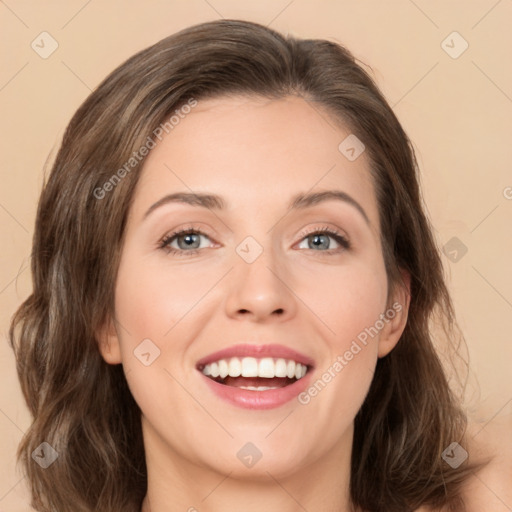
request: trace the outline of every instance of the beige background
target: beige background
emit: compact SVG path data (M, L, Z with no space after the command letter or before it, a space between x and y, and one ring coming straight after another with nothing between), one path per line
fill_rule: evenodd
M29 511L24 477L15 467L15 449L30 420L19 389L12 354L5 338L10 317L30 291L29 258L37 200L42 183L44 161L57 147L68 120L93 88L112 70L133 53L188 25L223 17L253 20L301 37L332 39L343 44L373 69L374 76L415 145L421 169L424 195L440 247L455 237L467 247L467 253L455 263L443 255L459 320L468 341L471 371L466 403L480 433L501 425L512 426L512 341L510 332L512 313L512 274L510 267L512 248L512 68L512 0L449 1L403 0L387 1L319 1L291 0L267 1L200 0L188 1L51 1L47 2L0 0L0 38L4 49L0 80L1 137L0 192L0 322L2 339L0 345L0 512ZM58 42L58 49L45 60L30 45L45 30ZM512 510L512 503L505 503L486 485L497 504L493 511ZM465 52L453 59L467 41L469 45ZM502 428L495 442L505 442Z

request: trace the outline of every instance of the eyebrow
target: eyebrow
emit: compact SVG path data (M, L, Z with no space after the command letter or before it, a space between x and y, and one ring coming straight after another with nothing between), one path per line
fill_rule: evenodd
M164 196L149 207L144 215L144 219L148 217L153 211L165 205L172 203L182 203L214 210L221 210L226 207L226 203L221 196L213 194L178 192ZM362 216L369 226L371 221L363 208L355 199L345 192L337 190L328 190L320 192L303 194L301 193L293 197L288 206L288 210L302 210L328 200L336 200L345 202L355 208Z

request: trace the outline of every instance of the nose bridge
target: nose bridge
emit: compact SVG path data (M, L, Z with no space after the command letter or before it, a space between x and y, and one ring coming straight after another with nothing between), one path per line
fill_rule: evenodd
M271 233L264 241L260 242L254 236L248 236L238 244L234 261L235 271L229 287L229 294L227 302L228 315L246 314L250 313L256 318L261 319L274 313L286 317L294 312L294 300L293 295L285 283L285 267L281 265L279 252L272 245Z

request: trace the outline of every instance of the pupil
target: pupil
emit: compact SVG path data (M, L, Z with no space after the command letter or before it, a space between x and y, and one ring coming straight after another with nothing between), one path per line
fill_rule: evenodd
M196 234L187 234L182 236L185 241L186 245L186 247L190 248L191 247L195 248L199 247L199 242L198 235ZM193 237L195 237L197 238L194 242ZM192 244L194 244L195 243L194 247Z
M329 244L328 241L328 237L323 234L319 234L321 235L315 234L317 235L313 235L313 243L316 248L320 247L328 249ZM318 244L317 246L317 242L321 242ZM325 240L320 240L322 238Z

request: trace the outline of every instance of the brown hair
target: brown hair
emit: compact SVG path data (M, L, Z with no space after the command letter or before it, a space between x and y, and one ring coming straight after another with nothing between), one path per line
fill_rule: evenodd
M13 317L10 333L23 393L34 419L18 450L28 477L34 506L38 511L113 512L139 509L146 490L146 471L139 410L127 386L121 365L110 366L101 358L95 335L101 325L114 315L114 288L127 214L144 158L121 173L121 168L169 116L188 101L232 94L249 94L275 98L298 94L348 127L366 145L378 201L383 252L390 288L401 285L400 267L411 274L411 299L407 325L396 348L378 362L368 395L355 420L350 491L354 505L369 511L407 512L423 505L461 510L460 486L475 467L467 462L455 470L440 455L452 441L464 442L466 419L450 387L432 341L431 320L440 320L449 346L458 340L452 303L444 279L441 259L422 205L415 158L409 139L370 76L342 46L325 40L307 40L284 36L259 24L235 20L222 20L189 27L134 55L111 73L81 105L69 124L39 202L32 252L33 291ZM56 462L42 470L30 455L45 440L60 454Z

